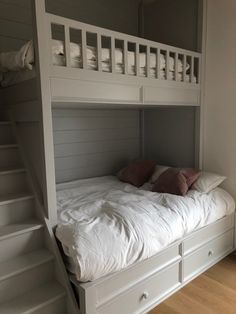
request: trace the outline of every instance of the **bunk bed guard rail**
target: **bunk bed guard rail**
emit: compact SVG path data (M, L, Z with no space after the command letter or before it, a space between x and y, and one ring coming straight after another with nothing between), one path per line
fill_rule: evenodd
M201 54L194 52L162 44L133 36L113 31L83 23L58 16L52 14L46 13L49 23L50 33L50 42L52 46L51 60L51 64L55 66L62 66L68 68L78 68L79 71L88 70L92 70L100 72L108 72L113 74L128 75L138 77L176 81L185 83L200 84L200 76Z

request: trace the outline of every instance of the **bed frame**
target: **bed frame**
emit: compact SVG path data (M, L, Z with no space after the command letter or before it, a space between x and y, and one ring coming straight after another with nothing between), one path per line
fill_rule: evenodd
M113 106L125 107L136 106L143 108L150 106L164 105L179 106L194 106L200 108L201 98L201 54L189 51L89 25L50 14L46 12L44 0L32 0L34 19L34 41L36 58L36 78L1 90L0 95L4 104L12 106L13 118L16 122L33 123L39 125L43 155L42 160L43 165L42 184L45 212L52 229L57 225L57 213L53 138L52 115L52 107L98 107L105 106L109 109ZM211 225L204 228L173 244L155 256L119 272L90 283L78 283L72 275L71 279L79 298L80 314L118 314L145 313L206 269L231 252L234 248L234 215L230 215ZM66 66L52 66L51 49L51 24L61 25L64 29ZM70 49L70 28L80 31L82 36L83 68L70 68L69 48ZM96 37L98 65L97 71L88 70L86 66L86 33L91 33ZM183 74L183 81L177 81L177 67L175 67L175 80L169 80L169 66L170 56L174 57L176 65L179 57L183 60L184 74L187 62L190 63L190 83ZM101 36L107 37L111 43L111 73L102 72L101 61ZM124 51L124 74L115 74L115 52L116 40L122 41ZM136 76L130 76L127 72L127 55L129 43L135 45L136 63ZM140 77L138 65L140 46L146 51L146 77ZM150 59L150 53L154 48L157 58L156 78L151 78L149 69ZM164 53L166 57L166 80L160 79L160 53ZM197 82L193 83L196 75Z
M120 272L109 275L89 283L80 283L71 275L71 279L80 302L80 307L81 313L98 314L139 314L148 312L168 297L181 288L200 274L226 256L234 250L234 213L189 235L181 240L174 243L159 253L152 257L129 267Z

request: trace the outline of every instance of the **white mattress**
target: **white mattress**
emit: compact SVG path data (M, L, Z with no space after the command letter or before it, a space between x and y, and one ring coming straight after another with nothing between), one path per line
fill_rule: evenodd
M191 189L185 197L151 192L146 189L138 189L131 185L120 182L116 177L105 177L82 180L58 186L57 201L59 222L56 231L56 236L61 242L65 253L73 262L73 270L78 280L83 282L91 281L113 272L118 271L136 262L149 258L176 240L233 212L235 208L234 199L223 189L218 188L207 194L200 193Z

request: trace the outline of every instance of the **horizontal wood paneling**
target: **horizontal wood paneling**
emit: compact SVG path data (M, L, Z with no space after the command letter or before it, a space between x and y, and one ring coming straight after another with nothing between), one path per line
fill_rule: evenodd
M30 9L31 5L31 1L29 0L0 0L0 3L11 4L18 8L18 7L22 8L26 8Z
M7 20L0 19L0 35L17 39L21 39L26 41L32 38L32 29L31 25L25 24Z
M19 0L21 1L13 0L0 0L0 52L4 52L9 51L18 50L24 43L32 38L32 34L30 0Z
M79 20L83 22L127 33L134 35L138 35L138 2L135 0L119 0L121 1L112 0L108 1L104 0L99 1L95 0L46 0L46 8L48 12L73 19ZM32 38L31 13L31 0L0 0L0 52L17 49L20 47L21 42L16 43L17 38L18 39L26 41ZM6 42L4 42L3 38L6 38Z
M8 3L0 1L0 19L8 20L30 25L32 24L31 15L29 8L19 7L17 7L17 10L15 4Z
M4 36L1 36L0 34L0 52L14 51L20 49L20 48L25 42L25 40L17 39Z
M140 115L138 110L90 110L70 109L66 110L62 109L54 109L53 114L54 143L56 178L58 183L82 178L114 174L131 160L140 157Z
M145 157L149 158L153 158L160 164L168 165L172 166L191 167L195 166L195 109L190 107L186 107L182 108L161 108L153 110L145 110L144 119L144 130Z

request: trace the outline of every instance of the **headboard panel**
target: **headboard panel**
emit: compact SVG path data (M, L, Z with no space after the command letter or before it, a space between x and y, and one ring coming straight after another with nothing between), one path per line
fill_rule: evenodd
M105 175L114 174L130 160L140 157L140 115L139 110L106 110L60 109L53 109L53 116L54 145L55 155L56 181L59 183L78 179Z

